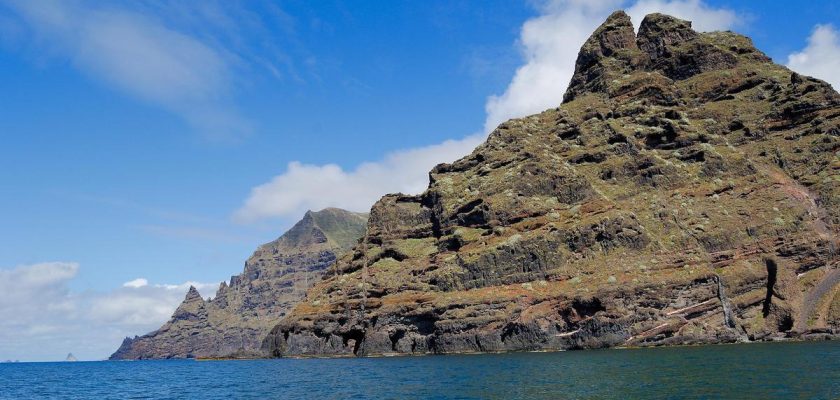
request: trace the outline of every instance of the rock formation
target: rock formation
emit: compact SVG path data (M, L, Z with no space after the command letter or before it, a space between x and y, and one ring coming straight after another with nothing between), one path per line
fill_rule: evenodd
M429 188L421 195L387 195L373 206L364 240L342 259L271 332L262 345L272 356L335 356L506 351L731 342L838 333L840 326L840 275L837 250L840 215L840 96L825 82L798 74L774 63L745 37L731 32L697 33L689 22L656 13L645 17L636 36L627 14L616 11L583 45L563 105L539 114L502 123L470 156L432 169Z
M307 212L303 219L278 239L259 247L247 261L243 274L231 277L229 284L222 282L213 300L204 300L194 286L190 288L184 300L167 323L158 330L143 336L125 339L121 346L110 358L116 359L190 358L197 357L252 357L257 355L262 340L270 329L304 296L306 289L319 280L337 256L351 248L363 234L367 215L336 209L327 209L317 212Z

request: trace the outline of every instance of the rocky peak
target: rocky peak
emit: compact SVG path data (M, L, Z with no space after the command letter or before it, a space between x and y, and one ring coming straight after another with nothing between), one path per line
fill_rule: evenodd
M312 212L311 209L304 214L302 219L296 223L293 227L274 242L268 244L289 247L291 248L310 245L314 243L323 243L327 238L320 232Z
M693 30L691 22L666 15L657 13L653 13L646 16L641 23L637 40L639 48L648 55L652 60L660 57L667 52L669 47L697 38L698 33Z
M616 11L594 32L584 45L581 51L581 55L589 54L603 57L607 57L611 56L622 49L636 47L635 40L635 36L630 17L624 11Z
M570 101L579 94L585 92L602 91L607 77L610 73L621 72L629 68L632 61L625 57L633 54L633 50L637 50L636 38L630 17L623 11L616 11L610 15L604 23L598 27L581 48L576 61L575 72L567 92L564 97L564 101Z
M277 239L261 246L254 253L246 262L244 275L236 279L231 279L231 287L241 284L243 279L248 282L270 275L274 269L268 260L277 260L284 257L306 254L317 255L324 252L337 253L342 253L352 247L364 233L367 214L352 212L336 208L327 208L320 211L307 211L302 219Z
M307 211L302 219L275 241L266 244L261 247L278 251L289 250L294 251L324 244L340 248L349 248L363 232L359 227L359 221L367 220L366 214L352 212L335 208L327 208L320 211Z
M224 281L223 280L220 284L218 289L216 293L216 297L224 296L227 292L229 288L228 284Z
M184 303L202 302L204 301L197 289L193 286L191 285L189 288L184 300Z
M191 318L198 314L203 307L205 302L196 288L191 285L183 301L176 310L172 318L174 320Z
M624 76L640 72L658 72L658 77L673 80L683 80L707 71L729 69L745 62L771 62L769 58L755 48L749 38L730 32L699 33L692 29L692 22L657 13L647 15L641 23L638 35L634 34L629 16L622 11L616 11L602 24L583 45L578 56L574 74L564 98L565 104L586 93L614 96L621 93L622 88L614 86L615 82L621 81Z

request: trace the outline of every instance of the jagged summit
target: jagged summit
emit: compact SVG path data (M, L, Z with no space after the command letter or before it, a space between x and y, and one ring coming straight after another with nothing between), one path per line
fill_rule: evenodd
M596 30L584 44L579 53L576 61L574 74L564 98L564 102L572 101L577 95L586 92L601 92L606 90L606 84L612 75L619 75L628 72L632 67L640 62L637 52L632 50L638 50L633 26L630 17L622 11L616 11L600 26ZM633 55L637 56L634 61Z
M200 294L196 288L192 285L190 285L190 286L187 293L185 297L184 303L187 303L197 301L201 301L203 300Z
M701 34L693 30L690 22L666 15L656 13L647 15L641 22L637 36L634 31L630 17L622 11L616 11L601 25L583 45L576 61L575 72L563 101L568 102L585 93L605 95L612 97L622 94L621 87L615 86L615 82L623 80L624 75L642 72L659 72L662 77L673 80L683 80L707 71L730 69L742 63L771 63L771 59L755 48L749 38L730 32L716 32L708 34Z
M246 262L245 266L244 279L251 280L274 273L284 273L283 269L278 271L271 263L266 264L266 260L270 260L284 254L289 255L307 253L319 253L323 251L328 251L334 255L343 253L351 248L364 233L364 227L367 220L367 213L357 213L335 208L327 208L320 211L307 211L302 219L277 239L261 246L254 253ZM231 277L231 286L240 284L242 279Z
M316 212L310 211L297 223L277 239L259 247L246 262L243 274L231 276L230 283L222 282L213 300L204 300L194 286L190 287L183 301L166 324L156 331L140 337L126 338L111 359L256 356L261 341L270 328L304 295L306 289L316 282L337 257L353 246L363 234L367 215L333 208Z
M652 13L644 17L640 25L637 41L637 45L640 50L647 54L650 59L654 60L668 53L668 50L676 47L688 41L697 39L700 35L692 29L692 22L659 13Z
M191 285L186 294L185 298L173 314L172 319L174 321L188 320L193 321L206 317L206 303L196 288Z
M356 239L361 236L358 221L366 220L366 213L356 213L336 208L327 208L320 211L308 211L304 214L303 218L279 238L259 248L271 251L278 251L287 250L296 251L302 248L324 244L339 248L346 247Z
M418 196L387 195L372 207L366 236L268 335L263 347L274 356L408 354L583 348L747 341L838 334L840 327L840 158L840 96L824 81L799 75L771 62L748 38L731 32L695 33L689 22L659 14L646 16L636 36L626 13L616 12L583 44L569 88L560 107L501 124L470 156L433 168L428 189Z

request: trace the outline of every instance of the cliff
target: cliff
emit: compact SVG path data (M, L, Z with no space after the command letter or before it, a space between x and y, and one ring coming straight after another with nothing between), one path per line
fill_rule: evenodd
M204 300L194 287L190 288L184 300L167 323L156 331L139 337L125 339L121 346L110 358L115 360L135 359L213 357L251 357L259 355L260 343L269 330L304 296L306 290L322 277L327 268L344 252L351 248L363 234L367 215L336 209L326 209L318 212L307 212L303 219L276 240L259 247L246 262L243 274L231 277L229 283L222 282L213 300Z
M335 356L507 351L729 342L837 335L840 324L840 275L837 250L840 209L840 96L825 82L798 74L774 63L745 37L731 32L697 33L689 22L656 13L645 17L636 35L627 14L614 12L582 46L563 104L539 114L502 123L470 156L432 169L429 188L419 196L387 195L373 206L364 239L327 274L269 334L262 347L274 356Z

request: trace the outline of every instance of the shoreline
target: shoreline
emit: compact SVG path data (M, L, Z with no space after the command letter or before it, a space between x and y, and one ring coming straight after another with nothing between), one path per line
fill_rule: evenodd
M807 333L792 337L772 337L768 339L725 342L689 343L642 346L617 346L597 348L571 349L550 349L552 348L529 350L512 350L477 352L420 353L385 353L358 355L300 355L276 357L255 357L251 358L233 357L216 357L186 358L183 360L208 361L238 361L292 359L345 359L415 357L461 355L505 354L518 353L551 353L571 351L606 350L631 350L665 348L699 347L710 346L739 345L745 345L767 343L801 343L831 341L840 341L840 333ZM143 361L141 360L125 360L129 361Z

